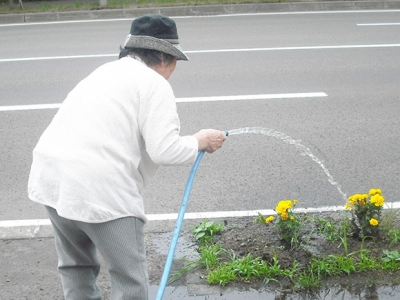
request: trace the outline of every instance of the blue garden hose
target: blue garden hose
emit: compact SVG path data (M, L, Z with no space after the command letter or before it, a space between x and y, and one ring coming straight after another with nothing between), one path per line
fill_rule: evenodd
M174 256L179 236L183 221L184 216L189 198L190 193L192 186L193 181L198 168L200 162L205 153L204 150L199 152L197 157L191 169L187 182L182 200L182 201L172 239L167 257L166 262L163 273L161 279L159 288L156 296L156 300L162 300L162 299L168 279ZM225 133L227 137L230 132L227 131Z

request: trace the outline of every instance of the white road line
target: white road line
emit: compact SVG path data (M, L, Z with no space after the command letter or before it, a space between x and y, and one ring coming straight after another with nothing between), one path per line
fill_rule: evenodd
M280 12L258 13L249 13L227 14L214 15L194 16L169 16L172 18L177 19L200 18L209 18L232 17L252 16L275 15L296 15L319 14L341 14L358 13L356 14L365 13L388 13L399 12L400 10L396 9L391 10L356 10L334 11L302 11ZM60 24L83 23L106 22L118 22L122 21L131 22L133 18L119 18L117 19L104 19L72 20L61 21L43 22L21 23L4 24L0 24L0 27L29 26L36 25L49 25Z
M249 95L227 96L222 96L202 97L180 98L176 98L176 102L180 103L197 102L202 102L225 101L230 101L253 100L259 100L274 99L297 98L323 97L327 97L327 94L322 92L316 92L312 93L295 93L273 94L269 94Z
M32 61L51 60L70 59L90 58L94 58L113 57L118 58L118 54L100 54L96 55L84 55L66 56L62 56L42 57L36 57L20 58L0 59L0 62L13 62Z
M387 48L400 47L400 44L372 44L370 45L338 45L318 46L286 47L277 47L255 48L229 49L200 50L185 51L186 54L218 53L235 52L245 52L268 51L276 51L311 50L319 50L342 49L352 49L375 48ZM99 54L95 55L84 55L64 56L42 57L13 58L0 59L0 63L11 62L37 61L46 60L74 59L91 58L118 57L118 54Z
M318 50L325 49L323 50L332 49L349 49L372 48L381 48L396 47L400 47L400 44L372 44L370 45L342 45L320 46L315 46L293 47L282 47L260 48L254 48L232 49L226 49L206 50L186 51L184 52L189 54L194 53L211 53L232 52L241 52L264 51L275 51L298 50Z
M0 228L7 228L18 227L37 226L46 226L51 225L51 223L49 219L33 219L31 220L14 220L0 221Z
M260 213L266 216L271 215L276 215L275 211L271 209L259 210L237 211L228 211L206 212L201 212L185 213L184 219L190 220L191 219L209 219L226 218L249 217L257 216ZM34 219L32 220L14 220L0 221L0 228L26 227L29 226L47 226L51 225L50 219ZM330 206L311 208L298 208L293 211L307 214L312 213L333 212L340 211L344 211L345 207L343 204L339 206ZM170 214L148 214L147 217L149 221L172 221L177 219L178 213L172 213ZM385 204L384 209L396 209L400 208L400 202L390 202Z
M121 18L117 19L98 19L78 20L57 21L45 22L40 22L22 23L18 23L0 24L0 27L4 27L25 26L45 25L64 24L85 23L107 22L119 22L123 21L130 22L135 18Z
M230 101L253 100L281 99L298 98L308 98L327 97L327 94L322 92L315 92L313 93L297 93L275 94L267 94L249 95L227 96L196 97L186 98L177 98L175 102L179 103L207 102L220 101ZM0 112L17 111L35 110L52 109L58 109L61 105L61 103L57 103L53 104L43 104L27 105L5 106L0 106Z
M35 110L46 109L58 109L61 105L61 103L57 103L55 104L44 104L30 105L26 105L6 106L0 106L0 112L13 111Z
M399 26L400 24L400 23L367 23L363 24L357 24L357 26Z

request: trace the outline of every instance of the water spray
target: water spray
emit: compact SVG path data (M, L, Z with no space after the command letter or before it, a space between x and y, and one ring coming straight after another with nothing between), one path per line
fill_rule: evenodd
M302 144L301 145L301 140L295 140L291 137L281 132L272 129L257 127L245 127L247 128L242 128L229 131L230 135L243 134L260 134L278 139L282 141L291 145L295 146L302 156L307 156L318 165L321 167L327 177L329 182L334 186L335 186L338 191L341 195L345 202L347 199L347 195L343 191L339 183L335 181L333 177L327 168L322 161L311 152L311 150Z
M182 201L171 243L163 273L157 295L155 300L162 300L165 289L168 279L176 248L182 224L194 178L201 160L204 155L205 151L200 151L193 165L188 178ZM301 141L293 139L285 134L268 128L250 127L238 129L225 132L226 136L247 133L252 133L261 134L279 139L287 143L295 146L301 154L309 157L317 164L321 167L328 178L328 181L335 186L344 199L347 200L346 194L342 191L341 187L333 178L321 160L316 157L307 147L301 144Z

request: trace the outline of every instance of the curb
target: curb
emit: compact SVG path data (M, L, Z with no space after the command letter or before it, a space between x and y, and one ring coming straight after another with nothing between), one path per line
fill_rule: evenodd
M50 238L54 237L52 226L51 227L50 221L48 225L43 224L31 226L26 226L6 227L0 229L0 240L13 240L22 239L45 238Z
M296 2L274 3L246 4L214 5L185 6L167 7L140 8L112 9L81 11L57 12L29 13L17 14L0 14L0 24L17 23L51 22L60 21L85 20L89 19L94 20L122 18L131 19L146 14L162 14L170 16L204 16L234 14L295 12L324 11L340 11L363 10L381 10L400 9L400 0L393 0L391 1L333 1L311 2Z

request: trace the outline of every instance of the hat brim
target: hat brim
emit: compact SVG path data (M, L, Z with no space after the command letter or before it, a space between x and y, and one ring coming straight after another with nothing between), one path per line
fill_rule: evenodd
M184 60L188 61L189 59L183 52L181 47L179 43L175 40L172 42L150 36L133 35L129 34L125 41L125 48L133 48L150 49L159 51L165 53L169 54L177 58L177 60Z

